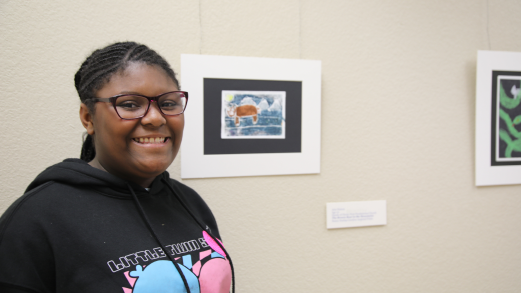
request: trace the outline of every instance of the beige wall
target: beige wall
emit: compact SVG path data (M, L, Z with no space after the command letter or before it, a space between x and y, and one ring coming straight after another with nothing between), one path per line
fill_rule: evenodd
M135 40L147 44L161 53L179 70L180 53L315 59L322 60L322 172L318 175L183 180L205 198L217 216L225 242L235 262L238 292L520 292L521 281L521 186L474 187L474 125L476 50L481 49L521 51L521 7L517 0L411 1L273 0L251 1L228 0L174 1L28 1L1 0L0 5L0 85L1 99L0 212L21 195L28 183L44 168L65 158L79 156L82 128L78 118L79 102L73 84L73 75L85 57L94 49L117 40ZM388 226L332 230L325 229L325 203L329 202L386 199L388 203ZM175 178L179 178L180 165L178 160L169 169Z

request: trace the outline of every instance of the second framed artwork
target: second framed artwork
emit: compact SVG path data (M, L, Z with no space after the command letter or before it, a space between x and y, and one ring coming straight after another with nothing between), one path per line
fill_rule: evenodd
M476 103L476 185L488 185L521 184L521 53L514 52L478 51Z
M190 93L189 104L185 113L185 127L181 155L181 178L225 177L271 175L308 174L320 173L321 70L321 61L305 60L199 55L182 54L181 59L181 87Z

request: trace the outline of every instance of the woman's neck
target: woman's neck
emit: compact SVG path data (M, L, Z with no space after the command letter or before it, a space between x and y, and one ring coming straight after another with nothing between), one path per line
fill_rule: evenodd
M128 178L125 178L117 174L113 174L113 173L106 170L96 157L92 160L88 164L93 167L111 174L126 180L136 183L144 188L149 188L152 183L154 179L155 178L152 178L144 180L140 180Z

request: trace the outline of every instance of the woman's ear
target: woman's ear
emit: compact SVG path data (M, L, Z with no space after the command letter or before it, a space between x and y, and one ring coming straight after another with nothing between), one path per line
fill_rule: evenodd
M93 117L88 108L83 102L80 107L80 111L79 112L81 121L86 130L89 135L93 135L94 133L94 126Z

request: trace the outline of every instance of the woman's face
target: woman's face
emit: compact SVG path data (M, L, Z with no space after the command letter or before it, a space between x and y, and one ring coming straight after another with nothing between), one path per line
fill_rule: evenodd
M164 116L159 110L156 102L152 103L146 115L142 118L131 120L123 120L119 118L111 103L99 102L95 104L95 113L91 116L86 106L82 104L80 115L87 132L94 137L96 156L90 164L121 178L135 182L147 188L155 177L165 171L173 161L179 150L182 138L184 125L184 115L170 116ZM147 65L143 63L132 63L122 72L117 73L110 77L110 81L95 94L97 98L108 98L120 94L134 93L152 97L166 92L179 90L176 84L160 67ZM159 138L160 143L141 142L145 138L149 140Z

